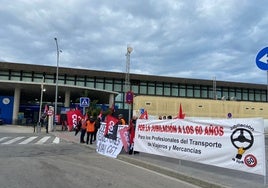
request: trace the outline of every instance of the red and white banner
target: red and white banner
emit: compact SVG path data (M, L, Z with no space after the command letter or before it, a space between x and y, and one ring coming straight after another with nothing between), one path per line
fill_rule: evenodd
M240 171L266 176L265 151L264 120L260 118L244 118L242 119L229 119L207 120L187 120L183 119L161 120L146 120L138 119L136 128L134 150L148 153L158 155L197 162Z
M102 123L99 129L98 128L97 137L96 152L102 155L104 155L112 158L116 158L121 151L123 146L120 134L117 134L117 135L116 139L113 139L105 137L106 123ZM118 127L118 131L124 127L119 125Z
M70 110L72 111L68 111L66 112L67 116L68 130L70 131L74 130L72 129L75 128L80 120L81 118L82 120L83 116L80 110Z
M127 153L129 151L130 145L130 137L129 130L129 126L123 126L119 131L121 140L124 147L124 149Z
M106 125L105 129L104 134L105 137L110 138L116 140L117 138L118 123L118 119L115 117L111 115L108 115L106 118Z

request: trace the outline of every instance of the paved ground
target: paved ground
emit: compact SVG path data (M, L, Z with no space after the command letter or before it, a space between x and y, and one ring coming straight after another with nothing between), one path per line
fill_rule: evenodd
M259 188L268 187L266 183L266 177L245 173L239 171L235 171L196 163L170 158L147 154L141 153L134 155L130 155L126 153L122 149L122 151L116 160L121 160L152 170L192 183L198 185L202 187L230 187L234 188L238 187L249 188ZM62 139L75 143L79 144L79 136L81 135L74 136L74 132L62 131L60 126L55 131L47 134L52 134ZM11 130L15 132L33 132L33 128L25 126L17 126L12 125L8 126L0 126L1 133L3 131ZM86 147L93 150L95 149L95 144L91 145L82 144ZM41 132L44 133L46 129L42 128Z

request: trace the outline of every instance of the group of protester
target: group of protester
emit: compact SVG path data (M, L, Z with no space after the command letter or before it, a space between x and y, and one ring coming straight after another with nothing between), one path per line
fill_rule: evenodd
M80 120L75 128L75 137L80 131L80 143L92 144L96 141L97 133L101 125L101 118L99 117L98 116L95 120L93 116L88 117L90 118ZM134 153L135 154L140 153L136 151L133 151L133 138L134 140L136 122L137 118L134 116L129 124L129 134L131 138L132 136L132 142L129 149L129 153L130 155ZM118 117L118 125L125 125L128 123L127 122L124 118L123 114L119 114ZM85 139L85 135L86 137L86 142Z
M97 133L97 132L100 127L101 123L101 119L99 117L95 120L92 115L87 119L82 119L80 120L75 128L75 136L77 135L79 131L81 131L80 138L80 143L93 144L94 141L96 141ZM85 134L86 136L86 142L85 139Z

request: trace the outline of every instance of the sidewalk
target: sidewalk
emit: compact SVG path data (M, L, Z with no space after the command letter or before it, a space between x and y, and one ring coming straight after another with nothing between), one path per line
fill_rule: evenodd
M120 154L118 155L117 160L121 160L153 171L191 183L197 185L201 187L216 188L223 187L242 188L261 188L268 187L268 185L264 186L264 177L252 174L220 168L182 160L143 153L132 155L130 155L123 150L122 150ZM80 138L80 133L76 136L74 136L74 132L63 131L59 131L51 132L51 133L60 138L66 140L79 144ZM93 145L88 145L84 144L82 145L91 149L95 150L95 142Z
M205 165L198 163L171 158L153 155L144 153L140 153L135 155L130 155L123 150L118 156L116 160L121 160L153 171L191 183L197 185L201 187L216 188L222 187L241 188L263 188L268 187L268 185L264 186L264 177L239 171L236 171ZM49 134L53 134L61 139L75 143L80 145L80 133L76 136L74 136L74 132L65 131L61 131L61 127L57 127L56 131L47 133ZM40 133L33 133L33 127L31 126L6 125L4 126L0 126L0 129L2 133L8 132L40 134ZM89 145L83 144L84 147L87 147L92 150L96 150L95 143L93 145ZM45 128L41 128L41 135L42 134L46 134L45 132Z

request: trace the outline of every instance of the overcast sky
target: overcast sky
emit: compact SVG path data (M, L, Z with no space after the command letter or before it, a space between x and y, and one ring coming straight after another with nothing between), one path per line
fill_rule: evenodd
M126 57L127 45L132 46L130 74L131 73L212 80L215 76L217 80L225 81L267 84L267 76L266 71L260 70L256 65L255 59L258 52L268 45L268 20L267 1L235 0L137 0L133 1L127 0L0 0L0 19L1 23L0 36L0 61L30 64L35 64L56 66L56 46L54 38L57 37L59 47L62 51L60 55L60 67L70 67L119 72L126 72Z

